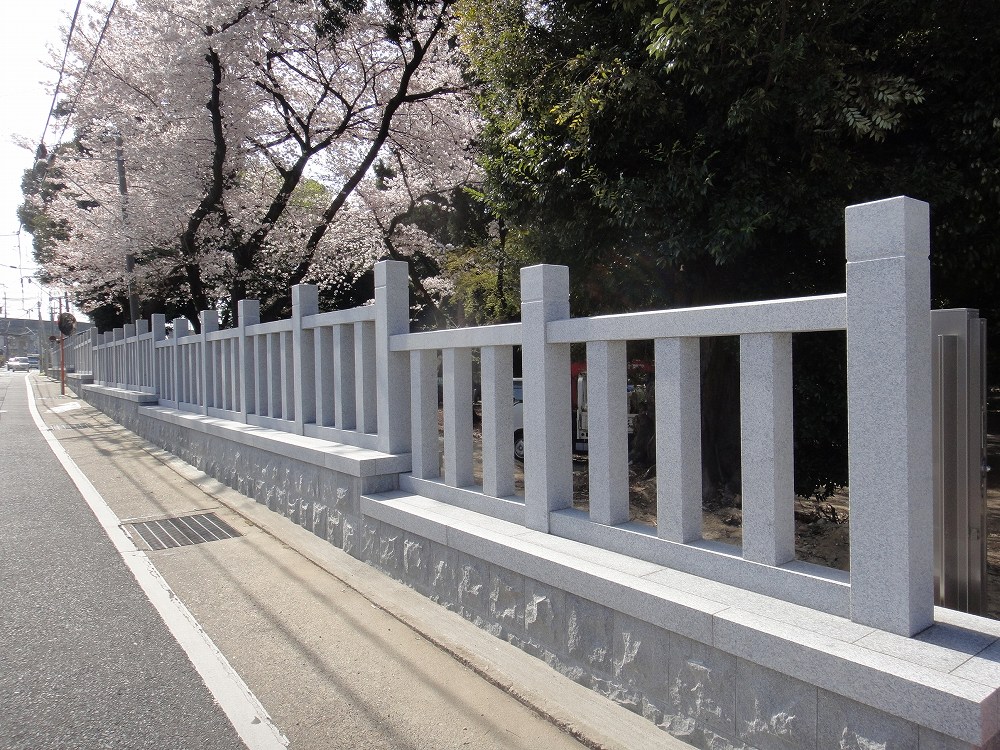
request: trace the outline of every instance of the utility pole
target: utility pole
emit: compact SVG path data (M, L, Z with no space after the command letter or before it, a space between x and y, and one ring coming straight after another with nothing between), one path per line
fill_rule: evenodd
M128 196L123 148L122 136L116 135L116 156L123 228L126 235L127 247L125 257L126 280L128 292L130 321L133 325L139 320L139 301L133 285L135 258L132 249L132 241L128 231Z
M48 347L43 345L43 340L44 330L42 314L42 299L40 290L37 306L38 312L38 321L37 346L39 357L39 371L42 372L48 368Z
M65 396L65 384L66 380L65 365L65 353L64 342L65 338L60 325L59 330L60 373L61 395ZM63 298L59 297L59 316L57 319L61 325L63 314ZM67 300L67 313L68 311L68 298Z

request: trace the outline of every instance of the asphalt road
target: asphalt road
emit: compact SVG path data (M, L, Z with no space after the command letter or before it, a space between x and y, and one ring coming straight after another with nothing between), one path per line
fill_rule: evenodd
M7 750L101 749L228 750L245 747L185 654L151 604L33 422L27 404L25 374L0 371L0 748Z

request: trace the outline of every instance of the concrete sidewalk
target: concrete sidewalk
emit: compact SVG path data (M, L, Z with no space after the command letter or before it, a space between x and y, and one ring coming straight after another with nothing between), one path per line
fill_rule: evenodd
M124 523L213 511L241 534L236 538L147 553L151 561L289 738L291 748L574 748L688 748L654 725L555 672L540 661L503 642L283 518L134 435L68 392L62 397L58 382L33 375L39 410L48 426Z

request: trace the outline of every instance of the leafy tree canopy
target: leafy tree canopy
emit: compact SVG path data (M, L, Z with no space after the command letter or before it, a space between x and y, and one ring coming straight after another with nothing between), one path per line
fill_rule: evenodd
M944 5L906 0L823 2L819 0L460 0L460 38L480 88L485 201L537 259L570 265L577 312L708 303L843 291L844 285L843 210L851 204L905 194L931 203L933 293L937 305L979 307L992 321L994 355L1000 352L1000 277L990 270L1000 266L1000 61L1000 15L989 0ZM836 414L836 393L843 399L843 344L804 336L796 345L797 472L801 491L846 482L846 420ZM703 453L711 485L738 481L738 392L725 374L737 370L734 349L704 341Z
M717 0L539 2L466 0L461 5L463 44L483 89L478 103L487 121L483 140L487 198L512 224L532 228L540 257L577 267L576 279L592 274L618 276L625 261L642 267L643 294L623 285L634 304L700 301L843 289L842 209L849 204L906 193L929 202L933 209L936 295L947 304L988 307L996 279L970 279L966 267L1000 261L997 221L1000 192L1000 127L997 76L998 15L990 2L976 1L944 6L907 0L892 2L733 2Z
M49 190L30 174L24 208L47 281L76 290L81 302L113 309L127 284L121 260L128 253L137 261L131 283L145 302L144 315L170 306L197 324L200 310L219 309L227 322L233 320L240 299L260 298L263 319L283 317L289 310L291 285L316 282L333 303L366 302L363 278L381 257L430 257L428 276L438 271L443 250L429 234L398 218L470 181L474 168L469 151L476 120L465 102L462 72L450 35L452 0L164 0L152 3L120 3L106 12L91 8L68 52L58 120L77 137L73 152L60 149L48 167L49 179L61 179L61 188ZM398 178L388 181L370 173L378 159L392 161ZM449 283L440 280L436 290L423 295L421 304L435 304Z

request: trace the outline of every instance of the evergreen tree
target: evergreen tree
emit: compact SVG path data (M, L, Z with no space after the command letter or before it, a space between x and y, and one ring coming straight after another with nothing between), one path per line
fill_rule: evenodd
M817 0L741 2L726 0L462 0L461 39L479 85L486 200L540 260L570 264L577 312L700 304L835 292L844 290L843 212L846 205L905 194L932 204L933 292L937 305L979 307L991 321L991 351L1000 354L1000 275L991 270L1000 266L1000 59L994 53L1000 38L1000 15L989 0L973 0L945 6L912 0L821 2ZM846 482L845 423L835 403L844 393L842 343L802 336L796 343L798 441L795 449L800 490ZM705 459L713 487L738 481L738 459L719 447L733 446L738 400L729 372L737 366L732 348L718 342L705 345Z

